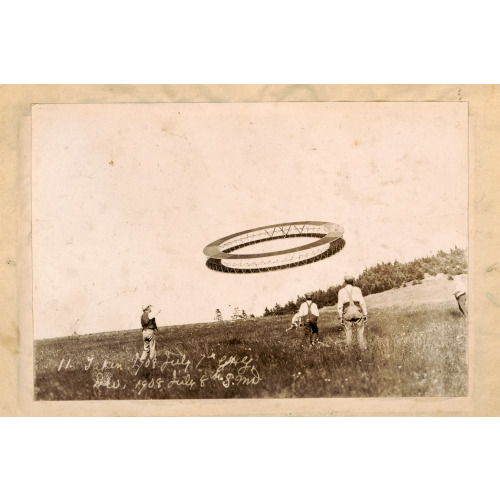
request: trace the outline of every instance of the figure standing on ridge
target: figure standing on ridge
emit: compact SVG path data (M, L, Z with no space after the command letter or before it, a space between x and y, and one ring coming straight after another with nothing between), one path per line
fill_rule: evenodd
M341 324L343 325L346 336L346 344L351 346L353 329L355 327L357 331L358 343L361 349L367 349L367 344L364 335L364 331L367 320L367 308L361 291L359 287L353 286L354 280L354 276L346 275L344 278L345 286L341 288L338 294L338 312Z
M313 293L306 293L305 295L306 301L301 304L298 315L300 316L302 325L304 325L305 329L305 334L309 336L311 346L316 344L318 342L319 330L317 324L319 316L318 306L312 301L313 297Z
M141 325L143 329L142 333L144 345L142 354L140 360L144 362L147 358L149 353L151 361L156 361L156 340L155 335L158 330L155 319L162 310L153 311L153 305L147 305L142 307L143 313L141 316Z

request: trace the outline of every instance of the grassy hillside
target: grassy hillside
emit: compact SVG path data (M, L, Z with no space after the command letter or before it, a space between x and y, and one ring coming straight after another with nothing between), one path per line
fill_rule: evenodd
M356 345L346 346L335 308L329 307L321 309L319 323L321 344L311 348L301 329L285 333L292 315L261 318L253 320L177 326L161 328L157 336L159 351L157 366L141 365L138 360L142 349L142 338L139 330L41 340L35 343L35 398L39 400L241 398L451 396L467 396L467 329L449 289L450 283L444 278L424 280L422 285L390 291L367 297L369 320L366 331L369 349L361 351Z
M362 291L364 295L376 294L401 287L405 288L416 284L420 284L423 279L430 276L446 275L450 277L467 273L467 258L466 251L456 247L448 252L439 251L436 255L417 259L406 263L401 263L397 261L385 263L380 263L375 266L365 269L356 279L355 283ZM338 284L325 290L315 290L314 295L314 301L321 307L334 305L337 301L338 294L343 284ZM272 308L265 307L264 316L287 314L297 310L304 298L299 296L295 301L291 300L283 306L277 304Z
M455 282L448 280L446 275L439 274L435 276L424 279L420 283L402 288L394 289L366 296L366 304L369 309L396 306L411 306L443 302L447 302L452 305L456 305L456 301L453 294L455 287ZM466 275L458 275L457 279L466 279ZM326 307L324 310L335 309Z

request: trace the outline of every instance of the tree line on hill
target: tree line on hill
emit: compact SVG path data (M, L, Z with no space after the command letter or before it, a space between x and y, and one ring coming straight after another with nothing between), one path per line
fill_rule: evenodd
M462 274L467 272L467 260L466 251L456 247L448 252L440 251L435 255L417 259L407 263L401 263L397 261L385 263L381 263L366 269L358 276L355 282L365 296L396 288L419 284L426 274L434 276L440 273L447 274L451 280L453 276ZM337 304L338 294L343 285L330 286L327 290L318 290L314 292L314 301L319 308ZM295 301L290 300L283 306L277 304L271 309L266 307L263 316L280 315L295 313L305 298L298 296Z

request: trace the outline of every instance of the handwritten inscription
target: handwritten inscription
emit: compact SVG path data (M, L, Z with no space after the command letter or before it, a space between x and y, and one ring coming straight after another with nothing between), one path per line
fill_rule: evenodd
M255 385L259 383L261 379L257 370L251 363L253 359L246 356L239 360L236 356L232 356L227 359L225 355L219 360L219 364L215 372L211 377L211 379L221 381L223 386L227 388L232 384L236 383L238 386L242 383L246 385L254 384ZM224 375L224 370L228 367L235 367L237 373L230 372Z
M107 389L113 389L115 390L120 388L125 389L127 384L121 384L119 379L113 381L113 375L109 372L96 372L94 380L93 388L96 389L103 387Z
M67 359L63 358L62 359L58 367L57 371L59 371L64 368L64 369L68 370L67 369L71 368L71 359L65 360Z
M160 394L173 390L200 391L215 384L227 389L233 386L254 386L260 383L262 378L251 356L224 355L220 356L213 352L202 355L200 359L192 359L187 352L167 349L158 355L156 360L141 360L140 355L136 353L130 364L112 359L99 359L95 356L91 355L80 360L68 358L62 358L55 369L59 372L67 370L80 370L89 373L93 389L100 390L119 391L131 386L136 394L143 397L154 392Z
M174 386L174 385L181 386L186 386L190 388L190 389L194 387L197 383L195 381L191 379L191 375L189 374L186 375L179 378L178 378L175 369L173 372L173 377L171 381L169 382L168 387L170 388Z
M102 371L106 369L116 369L122 371L122 365L116 362L110 361L106 359L101 363L94 360L94 356L90 356L92 357L87 357L87 363L83 369L88 370L91 368Z
M187 371L191 364L191 362L184 353L174 353L167 350L166 355L167 359L163 362L155 360L152 361L149 359L142 361L137 354L135 358L132 367L132 374L137 375L142 367L148 368L149 367L156 368L157 365L160 365L161 372L165 371L168 367L172 367L187 372Z
M155 379L151 379L150 381L144 380L138 380L135 389L138 389L138 394L140 395L146 388L152 389L156 387L156 388L160 389L165 382L164 378L159 377Z

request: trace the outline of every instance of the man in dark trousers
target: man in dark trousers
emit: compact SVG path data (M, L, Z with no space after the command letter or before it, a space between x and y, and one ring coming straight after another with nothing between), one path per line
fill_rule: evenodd
M143 313L141 316L141 325L143 329L142 333L144 345L142 354L140 360L144 362L147 358L149 353L151 361L156 361L156 343L155 334L158 330L155 319L157 315L162 311L158 310L153 312L153 305L148 305L143 307Z
M312 301L313 297L313 293L306 293L305 295L306 301L301 304L298 315L300 316L302 325L305 327L306 335L309 334L310 346L314 345L318 342L318 338L319 330L317 324L319 316L318 306Z

